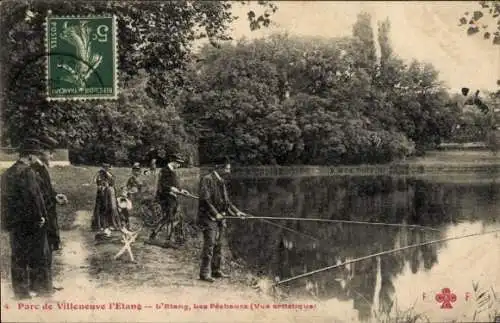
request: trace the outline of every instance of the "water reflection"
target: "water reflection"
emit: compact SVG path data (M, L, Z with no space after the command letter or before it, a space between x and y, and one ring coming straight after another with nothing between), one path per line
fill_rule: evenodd
M395 227L384 227L363 225L320 223L308 221L278 221L282 225L313 235L318 241L283 230L257 220L231 223L229 242L233 254L244 259L253 268L263 274L284 279L312 270L341 263L356 258L404 246L445 238L445 230L462 223L480 222L487 226L494 224L498 217L499 209L500 186L496 184L472 185L435 183L421 179L364 176L358 177L281 178L250 180L233 179L231 183L232 199L243 209L254 215L337 219L393 223L414 224L439 228L442 232ZM372 311L382 311L390 309L397 293L394 282L399 276L406 275L409 267L410 275L431 270L438 262L441 250L446 249L448 242L426 245L358 262L291 282L285 285L295 294L312 296L321 299L332 299L352 301L361 321L370 318Z

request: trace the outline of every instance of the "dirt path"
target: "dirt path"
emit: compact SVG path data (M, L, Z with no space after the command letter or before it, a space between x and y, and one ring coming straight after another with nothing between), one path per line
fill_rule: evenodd
M119 250L120 245L95 246L88 225L90 221L90 213L78 210L72 230L61 233L64 244L62 252L55 256L55 266L62 267L59 273L54 279L54 285L64 287L50 299L38 298L24 305L38 305L39 309L19 309L20 304L13 300L9 282L2 281L2 322L10 321L25 322L31 321L44 322L66 321L71 322L207 322L253 322L262 321L293 322L333 322L337 321L327 313L327 309L321 309L319 304L315 304L315 308L307 310L275 309L251 309L252 304L272 305L277 303L271 297L233 280L219 281L211 285L197 280L197 264L181 250L171 250L145 245L139 241L132 247L139 263L135 264L126 261L127 254L121 259L114 261L110 257ZM96 304L106 309L65 309L66 303L77 305ZM230 305L246 305L248 309L215 309L209 304ZM52 310L43 310L44 303L52 305ZM303 302L295 301L294 304L312 304L311 301ZM195 304L207 307L195 309Z

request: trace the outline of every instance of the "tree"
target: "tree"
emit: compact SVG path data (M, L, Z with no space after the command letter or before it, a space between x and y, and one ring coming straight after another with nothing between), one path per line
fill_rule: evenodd
M467 27L467 35L482 35L485 40L491 41L493 45L500 45L500 1L496 0L492 1L478 1L479 7L470 14L470 12L465 12L463 16L459 20L459 26ZM493 111L491 117L495 125L491 128L482 130L489 132L487 135L487 143L495 153L500 145L500 135L498 130L500 119L500 114ZM500 88L493 94L493 99L500 98ZM496 84L500 87L500 78Z
M186 80L186 69L192 59L192 48L194 41L206 38L214 45L231 38L227 32L231 22L238 18L231 14L233 3L228 1L214 2L187 1L139 2L120 1L108 2L71 2L56 0L43 0L39 1L10 1L2 3L0 36L2 69L0 77L5 94L2 98L3 139L5 144L17 145L27 135L35 135L39 132L51 132L59 141L68 146L91 144L89 133L95 130L93 120L95 109L95 102L47 102L44 97L45 90L44 49L44 18L49 12L54 15L114 13L118 18L119 58L119 76L121 92L125 93L130 89L125 87L132 80L138 77L139 71L143 70L148 76L144 91L160 109L173 109L173 113L178 115L176 105L179 89L184 91ZM250 10L248 17L251 29L256 29L270 25L270 18L277 8L273 3L259 0L258 5L264 8L262 15ZM113 115L117 114L119 105L112 102L101 104ZM113 129L126 129L117 124Z
M381 54L380 59L380 65L382 70L384 70L388 63L390 58L392 58L393 50L390 40L390 29L391 25L389 19L385 19L387 20L378 23L378 42L380 49Z
M371 24L371 15L365 12L360 12L362 13L358 14L357 20L353 26L353 37L357 42L354 48L359 53L354 57L357 57L356 66L370 70L374 68L377 59L375 46L375 42L373 30Z
M193 92L185 95L183 115L190 127L193 136L210 137L211 142L209 155L216 159L222 154L229 154L242 164L324 164L384 162L411 154L414 145L397 126L397 120L393 117L395 97L385 94L381 87L375 86L372 75L364 68L356 65L357 57L346 54L360 43L354 39L337 39L322 43L317 40L280 36L223 46L219 49L205 48L200 55L204 61L197 67L198 73L194 73ZM282 74L287 76L290 86L290 97L284 100L280 96L279 83ZM406 73L395 74L400 80ZM373 98L380 98L379 102L373 102Z

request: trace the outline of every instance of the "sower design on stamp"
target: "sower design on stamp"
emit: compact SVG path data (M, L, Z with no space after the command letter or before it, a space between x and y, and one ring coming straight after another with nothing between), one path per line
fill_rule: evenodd
M117 99L117 55L116 20L115 16L63 17L52 16L48 15L46 23L47 84L47 100Z

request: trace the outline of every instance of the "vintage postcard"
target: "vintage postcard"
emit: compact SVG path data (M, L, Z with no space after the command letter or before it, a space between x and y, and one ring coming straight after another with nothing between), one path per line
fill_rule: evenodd
M500 322L500 12L500 1L393 1L115 1L9 0L0 2L0 179L0 279L1 322L452 322Z

